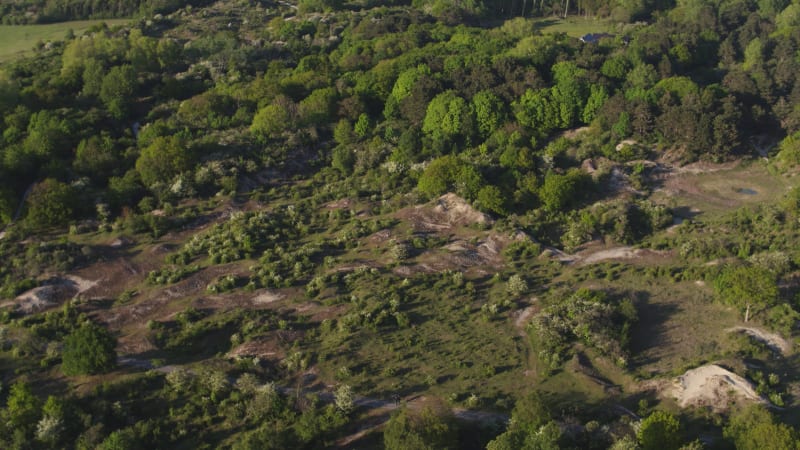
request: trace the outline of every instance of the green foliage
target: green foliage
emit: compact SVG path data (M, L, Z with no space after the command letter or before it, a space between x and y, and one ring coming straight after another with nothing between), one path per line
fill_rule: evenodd
M538 196L546 210L555 212L575 204L580 200L579 196L586 188L589 181L586 175L577 169L568 171L564 176L551 171L546 174L542 186L538 192Z
M440 408L436 410L428 407L419 412L414 412L404 407L392 415L383 432L385 450L426 450L455 448L457 444L453 426L449 414Z
M501 215L507 214L506 199L501 190L495 186L488 185L483 187L478 191L476 199L476 206L481 209Z
M433 98L429 104L423 123L422 130L436 142L451 140L459 138L468 138L472 133L474 124L473 114L467 102L453 91L446 91Z
M472 166L464 163L454 156L450 155L432 160L419 179L417 187L422 194L430 198L436 197L453 190L468 199L474 199L484 183L483 178ZM494 200L487 196L491 205Z
M770 412L760 405L752 405L732 414L730 420L724 428L724 436L739 450L775 450L796 448L798 440L797 431L782 423L776 421Z
M62 354L62 371L69 376L89 374L98 374L108 372L116 366L116 340L111 333L102 327L91 323L86 323L74 331L64 339L64 346Z
M111 68L107 75L103 78L99 94L101 99L113 118L119 120L125 119L130 113L137 87L137 79L136 72L132 65L124 65Z
M152 143L142 150L136 162L136 169L145 185L152 188L157 184L171 183L174 177L182 172L187 170L191 167L192 161L184 140L177 136L157 137Z
M77 149L75 158L73 162L73 166L78 172L90 177L97 179L104 179L110 175L119 164L120 155L116 148L113 140L109 135L99 136L95 135L80 142Z
M498 436L487 445L487 450L514 450L518 449L535 450L555 450L560 448L561 430L557 423L553 421L549 409L544 400L536 391L531 391L519 399L515 405L509 427L506 431Z
M793 168L800 164L800 131L784 138L779 145L779 151L776 157L778 164L785 170Z
M75 217L77 206L76 194L70 186L53 179L47 179L34 185L26 201L27 210L26 217L26 222L34 228L61 227L65 226L67 222Z
M505 106L501 99L489 91L481 91L472 98L472 108L475 113L478 131L481 137L487 138L504 123L506 119L506 115Z
M260 141L265 142L286 130L291 128L293 124L289 103L287 105L288 99L281 101L276 101L259 110L254 117L250 130Z
M580 289L572 295L564 298L558 298L535 317L529 326L529 334L534 348L538 349L539 358L553 370L562 364L573 342L578 341L616 359L617 364L624 366L627 362L627 347L630 337L630 328L638 319L636 309L630 299L611 300L603 292Z
M646 418L642 420L637 433L637 438L642 449L645 450L676 450L681 447L683 441L682 432L682 428L678 419L669 413L662 411L655 411Z
M777 303L779 294L775 276L772 272L762 267L746 265L728 265L721 270L714 280L714 287L717 294L723 302L735 307L745 314L745 320L752 316Z
M4 419L10 423L13 427L21 429L30 429L37 422L40 412L40 401L32 392L29 384L21 381L19 381L11 385L6 402L6 408L3 413Z

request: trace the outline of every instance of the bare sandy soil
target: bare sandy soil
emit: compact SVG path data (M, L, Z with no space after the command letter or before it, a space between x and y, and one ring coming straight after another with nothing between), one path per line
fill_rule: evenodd
M785 356L791 353L792 347L791 343L777 334L768 332L764 330L756 328L739 326L728 329L729 332L742 332L762 342L775 351Z
M708 407L717 412L726 410L732 401L739 399L756 402L767 403L756 391L752 383L740 376L715 364L710 364L689 370L683 375L677 378L669 393L673 396L681 407Z
M98 282L89 280L73 275L68 275L63 277L52 278L46 281L40 286L30 290L18 296L14 301L18 310L26 314L28 314L52 307L64 302L81 294L96 286Z
M286 297L285 294L268 290L266 290L253 298L252 302L257 305L269 304L283 299Z
M455 227L475 224L488 225L494 222L489 216L476 210L463 199L452 193L447 193L435 200L432 207L428 204L407 208L398 212L398 217L409 221L416 231L429 232L437 232L449 230Z

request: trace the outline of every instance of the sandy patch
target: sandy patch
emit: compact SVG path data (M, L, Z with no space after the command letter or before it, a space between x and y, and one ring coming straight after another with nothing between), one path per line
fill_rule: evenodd
M636 259L648 256L668 256L669 252L664 252L647 249L638 249L628 246L621 246L597 251L591 250L580 252L572 256L573 260L584 264L592 264L607 260L622 259Z
M729 332L742 332L762 342L775 351L783 355L787 355L791 352L792 344L777 334L768 332L757 328L749 327L739 327L734 327L727 330Z
M714 364L710 364L689 370L683 375L677 378L671 393L682 408L695 406L708 407L717 412L726 410L730 402L738 398L758 402L767 403L756 391L752 383L740 376L728 370Z
M25 292L17 297L14 301L17 305L18 310L26 314L43 310L50 307L55 306L80 294L96 286L98 282L89 280L73 275L69 275L62 278L53 278L46 281L40 286Z
M252 299L253 304L260 305L269 304L286 298L286 295L281 293L267 290L261 293Z
M458 226L466 226L474 224L488 225L493 222L490 217L476 210L463 199L452 193L448 193L427 204L405 209L397 213L400 217L409 221L417 231L435 232L449 230Z

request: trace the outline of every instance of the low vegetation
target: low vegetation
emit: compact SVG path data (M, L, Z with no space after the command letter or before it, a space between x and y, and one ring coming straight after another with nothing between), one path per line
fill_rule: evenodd
M786 2L517 2L429 0L402 2L131 1L21 0L0 6L0 107L0 380L0 448L442 448L534 449L545 448L793 448L798 442L796 345L800 224L798 85L800 34L797 5Z

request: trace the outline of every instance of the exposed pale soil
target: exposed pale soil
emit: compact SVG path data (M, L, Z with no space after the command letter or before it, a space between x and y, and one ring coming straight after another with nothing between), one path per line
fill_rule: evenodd
M668 393L674 396L680 407L708 407L717 412L726 410L731 402L737 398L755 402L766 403L764 399L756 392L752 383L740 376L715 364L710 364L689 370L683 375L677 378L673 384L672 388Z
M785 356L791 352L792 347L791 343L777 334L768 332L758 328L738 326L728 329L729 332L742 332L762 342L775 351Z

